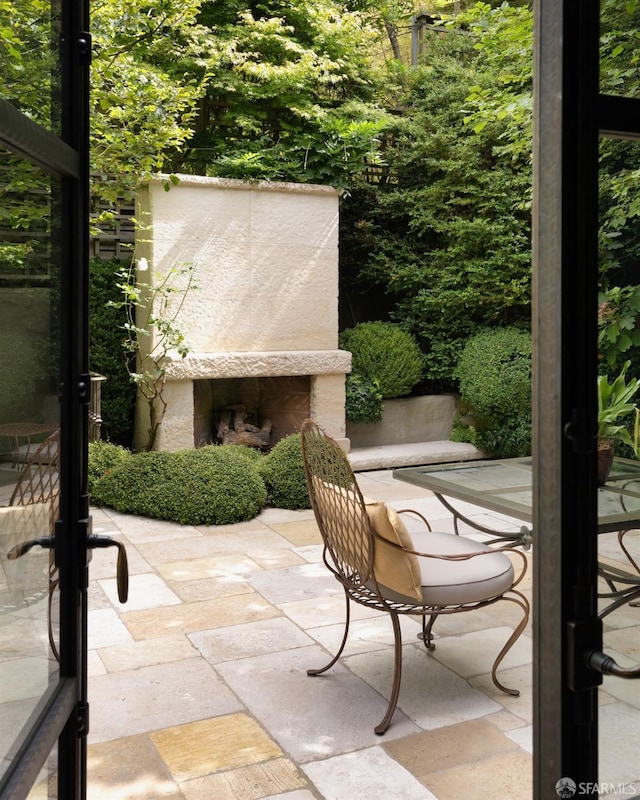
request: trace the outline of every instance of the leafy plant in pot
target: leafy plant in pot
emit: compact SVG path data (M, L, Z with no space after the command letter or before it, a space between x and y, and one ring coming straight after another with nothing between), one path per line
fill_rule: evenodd
M610 384L607 376L599 375L597 381L598 411L598 479L600 486L606 482L612 464L616 443L621 442L631 447L636 457L639 458L640 412L633 399L640 389L640 379L630 379L627 384L626 372L631 362L627 360L618 376ZM635 411L634 433L633 438L625 421Z

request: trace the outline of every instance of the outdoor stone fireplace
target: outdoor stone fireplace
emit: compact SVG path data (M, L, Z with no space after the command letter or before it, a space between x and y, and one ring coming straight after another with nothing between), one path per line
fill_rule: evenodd
M244 408L247 423L256 428L270 427L269 446L298 428L304 418L311 416L348 448L345 432L345 376L351 369L351 354L338 349L338 192L330 187L279 183L256 183L182 175L178 184L165 192L166 179L159 175L139 193L137 214L147 233L137 241L136 258L146 258L150 267L143 281L158 280L183 264L193 265L193 287L187 292L177 322L191 351L184 359L173 355L166 362L166 414L155 445L160 450L178 450L218 441L221 416ZM144 404L137 409L136 430L141 439L148 424Z

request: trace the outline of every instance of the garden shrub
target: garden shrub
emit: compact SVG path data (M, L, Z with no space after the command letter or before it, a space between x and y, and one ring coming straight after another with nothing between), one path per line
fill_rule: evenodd
M132 446L136 387L129 377L125 362L125 355L122 343L124 336L123 328L127 321L125 309L108 304L121 301L122 292L118 287L116 274L124 265L124 261L93 258L90 262L90 363L91 370L107 377L101 387L102 438L127 447Z
M358 323L355 327L344 330L339 337L339 348L352 352L352 372L372 382L377 381L382 397L386 399L408 395L421 378L424 366L424 358L414 337L397 324L383 321Z
M91 494L96 481L108 472L126 461L131 457L130 451L123 447L106 441L89 442L88 449L88 489Z
M345 413L347 421L355 423L373 423L380 422L382 418L383 400L379 385L379 381L366 378L356 373L347 374L345 389Z
M459 380L461 400L467 407L474 420L468 439L481 449L500 457L527 455L531 451L531 337L528 331L515 327L484 329L468 339L454 373ZM459 423L454 436L464 438Z
M258 464L258 471L264 482L267 492L267 504L278 508L295 509L310 508L310 502L303 465L300 434L296 433L279 440L272 449Z
M94 483L93 504L110 506L119 511L191 525L214 525L234 523L254 518L266 503L266 488L256 468L256 458L237 445L211 445L202 448L171 453L154 451L134 455L124 464L115 467Z

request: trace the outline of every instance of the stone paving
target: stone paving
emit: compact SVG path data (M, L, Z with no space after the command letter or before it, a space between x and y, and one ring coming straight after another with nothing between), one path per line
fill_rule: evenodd
M323 676L309 678L306 669L324 665L341 641L345 595L321 562L322 543L311 511L266 510L254 520L234 525L188 527L93 509L94 533L115 535L127 544L131 577L129 603L118 605L115 583L115 559L109 550L95 551L91 569L89 681L91 720L88 754L88 797L92 800L260 800L346 800L361 795L383 800L457 800L478 795L496 800L529 800L532 795L531 630L527 630L502 664L503 681L522 690L519 698L508 697L493 686L489 675L492 661L519 617L517 606L507 603L438 621L436 650L429 654L416 638L419 623L411 617L402 620L404 639L403 684L393 724L382 738L372 732L384 713L391 682L393 643L389 617L354 605L351 635L342 660ZM637 752L640 741L640 693L633 683L620 681L601 692L601 729L605 739L621 729L626 733L603 755L602 780L640 786ZM393 480L389 470L358 473L363 494L400 508L415 507L427 515L437 530L452 530L446 511L427 493ZM640 609L626 608L612 616L610 648L625 665L640 659ZM468 507L470 515L495 527L521 526L517 522ZM613 540L607 544L612 558L620 557ZM530 595L530 573L524 591Z

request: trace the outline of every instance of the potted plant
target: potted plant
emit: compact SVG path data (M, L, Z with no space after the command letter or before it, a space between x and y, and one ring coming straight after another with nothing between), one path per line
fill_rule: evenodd
M616 443L621 442L630 446L637 458L639 453L640 413L633 399L640 388L640 380L632 379L627 383L626 372L631 362L627 361L619 375L610 384L607 376L599 375L597 381L598 409L598 479L601 486L606 482L613 459ZM632 436L624 420L635 411L634 435Z

